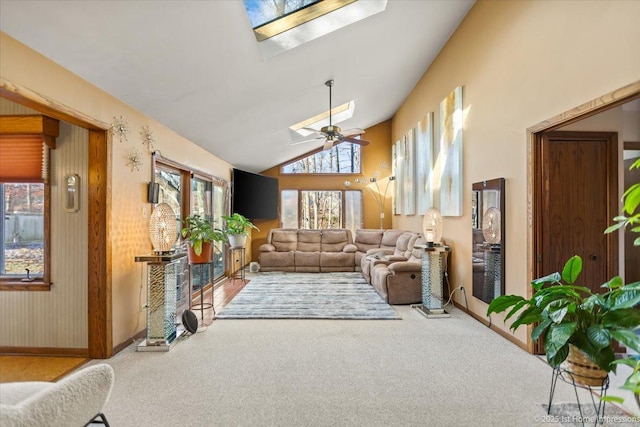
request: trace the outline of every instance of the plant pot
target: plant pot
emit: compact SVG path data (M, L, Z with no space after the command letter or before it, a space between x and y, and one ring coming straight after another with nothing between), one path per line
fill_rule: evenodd
M211 260L213 247L211 242L202 242L202 251L200 255L198 255L195 253L191 244L187 245L188 249L187 252L189 264L201 264L209 262Z
M609 373L602 369L591 361L586 355L585 353L573 345L569 344L569 353L567 359L562 363L561 368L568 373L575 383L590 386L602 386Z
M229 245L232 247L245 247L247 238L248 237L244 234L230 234L229 236L228 234Z

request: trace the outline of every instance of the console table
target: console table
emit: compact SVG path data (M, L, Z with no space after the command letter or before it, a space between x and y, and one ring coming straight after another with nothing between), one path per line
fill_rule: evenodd
M137 351L169 351L180 333L176 327L177 301L179 297L184 297L185 278L184 269L186 258L186 253L173 253L171 254L152 254L136 256L135 262L147 262L147 302L146 306L147 322L147 330L146 339L138 346Z

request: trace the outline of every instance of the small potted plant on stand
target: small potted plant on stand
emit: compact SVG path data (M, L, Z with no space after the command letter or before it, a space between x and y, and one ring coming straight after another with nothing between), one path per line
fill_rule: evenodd
M226 222L227 227L224 233L227 235L230 247L244 247L246 244L246 238L251 228L259 230L249 219L238 213L234 213L230 216L223 216L223 218Z
M183 221L184 226L181 231L181 235L188 242L188 255L189 263L193 264L206 263L211 259L212 253L212 242L217 241L224 242L226 239L224 232L213 228L210 221L206 217L197 214L186 217Z
M574 285L582 269L582 259L578 256L574 256L565 263L562 273L555 273L532 281L534 293L530 300L518 295L505 295L494 299L488 307L487 314L509 311L504 321L519 313L509 328L515 331L519 326L537 324L531 333L531 339L536 340L542 337L548 362L553 368L560 368L571 375L575 383L593 386L602 384L609 372L614 372L616 368L614 346L616 340L636 352L640 352L640 340L635 331L640 323L640 309L636 307L640 302L640 283L624 284L621 278L617 276L601 286L605 292L598 294L593 294L588 287Z

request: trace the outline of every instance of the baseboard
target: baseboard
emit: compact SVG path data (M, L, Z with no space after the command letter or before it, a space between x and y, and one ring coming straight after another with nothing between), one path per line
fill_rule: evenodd
M519 347L524 350L532 354L527 347L527 344L522 342L512 335L508 333L503 330L496 327L486 318L480 316L466 309L466 308L455 301L452 303L458 308L466 313L501 336Z
M26 355L49 356L63 356L84 357L88 357L89 353L88 348L67 348L45 347L10 347L0 346L0 354L5 355Z
M116 354L123 350L136 341L136 340L145 338L146 336L146 329L143 329L140 331L132 337L121 343L117 345L113 348L113 352L112 357Z

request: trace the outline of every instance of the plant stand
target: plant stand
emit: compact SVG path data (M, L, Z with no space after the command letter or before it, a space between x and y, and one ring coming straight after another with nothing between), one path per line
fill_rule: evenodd
M214 294L213 283L211 290L211 302L204 302L204 290L207 280L213 282L213 261L208 261L210 262L190 264L192 271L192 279L196 274L196 270L198 271L198 275L200 287L200 303L191 305L191 310L200 310L201 314L200 319L202 325L205 325L204 320L204 310L212 309L213 315L213 320L215 320ZM192 281L192 288L193 286L193 279ZM208 272L208 275L204 274Z
M600 420L604 415L606 402L599 398L597 403L594 397L593 391L599 391L601 397L605 397L609 386L609 378L608 376L603 379L601 384L597 386L592 386L580 384L575 381L571 373L560 367L556 367L553 371L547 413L550 414L553 399L557 382L560 379L569 384L573 385L580 416L580 421L583 427L585 424L585 416L583 415L577 388L587 389L590 393L591 401L596 412L594 427Z
M233 284L235 284L236 279L241 280L243 284L246 283L245 270L245 246L231 246L229 249L229 253L231 264L231 268L233 271L230 278ZM239 264L236 269L235 264Z

